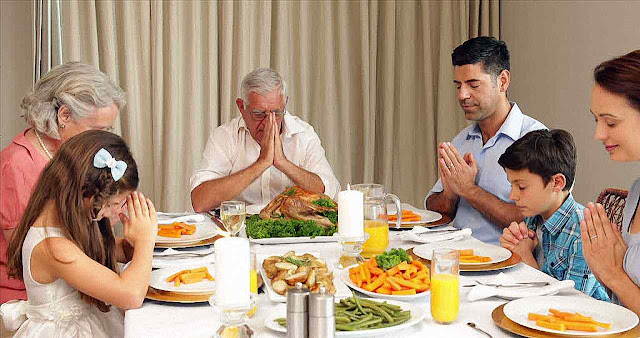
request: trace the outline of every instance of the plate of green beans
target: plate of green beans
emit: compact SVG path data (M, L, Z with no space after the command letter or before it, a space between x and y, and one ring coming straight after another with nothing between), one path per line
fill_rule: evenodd
M379 335L404 329L416 324L426 318L427 304L416 304L390 300L382 301L359 297L354 294L352 297L339 299L335 304L336 337L350 337ZM272 330L279 332L286 333L286 306L281 306L265 319L265 325Z

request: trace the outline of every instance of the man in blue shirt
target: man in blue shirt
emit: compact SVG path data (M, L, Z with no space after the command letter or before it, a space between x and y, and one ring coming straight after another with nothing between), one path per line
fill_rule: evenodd
M475 122L460 132L451 142L444 142L439 145L439 179L425 198L425 208L448 215L454 219L453 225L457 228L471 228L474 237L482 241L498 245L502 229L509 226L513 220L521 221L523 217L520 211L509 199L510 186L504 171L498 164L498 159L506 148L529 131L547 128L543 124L528 116L523 114L515 102L510 102L507 96L507 92L510 82L509 52L505 43L491 37L478 37L469 40L456 48L451 55L454 68L454 83L458 92L458 100L464 112L466 120Z

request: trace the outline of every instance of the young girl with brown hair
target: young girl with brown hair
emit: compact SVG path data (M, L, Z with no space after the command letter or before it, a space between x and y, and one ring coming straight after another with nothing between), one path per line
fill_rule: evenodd
M157 222L155 209L151 201L136 191L139 181L136 163L123 139L109 132L93 130L81 133L65 143L44 170L37 183L13 240L8 249L8 269L10 275L25 282L28 298L27 302L2 304L5 325L21 326L14 337L106 337L123 336L123 318L121 312L111 306L121 309L137 308L141 305L148 287ZM119 274L117 263L128 261L124 249L128 244L133 247L131 262L126 270ZM124 238L115 238L111 223L119 218L124 226ZM12 312L15 320L6 321Z

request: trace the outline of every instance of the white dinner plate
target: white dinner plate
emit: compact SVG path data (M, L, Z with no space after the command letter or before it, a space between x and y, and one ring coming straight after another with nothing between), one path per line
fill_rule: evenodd
M370 297L388 300L405 301L413 301L417 299L423 299L429 294L430 290L425 291L414 295L391 295L381 294L374 292L368 291L359 287L352 282L349 277L349 269L344 269L339 271L340 279L350 288L366 295Z
M263 267L263 263L266 258L273 256L277 256L277 254L260 254L256 256L259 267L258 266L259 270L262 276L266 290L269 300L273 302L282 303L286 302L286 295L280 295L272 288L271 281L268 277ZM351 296L351 292L347 286L336 276L337 271L331 267L329 263L316 252L295 252L300 255L307 253L324 260L330 272L333 271L334 275L333 281L336 289L335 297L338 298L348 297Z
M335 331L335 337L363 337L378 336L401 331L422 321L426 317L427 306L422 303L410 303L390 300L385 302L389 304L400 306L403 310L407 310L411 311L411 318L406 322L396 326L389 327L370 330L350 331ZM270 329L277 332L286 333L286 328L273 321L278 318L286 318L286 305L280 305L265 317L264 325Z
M484 243L471 239L465 239L465 240L454 242L449 241L447 242L438 242L425 244L415 247L413 251L415 255L424 259L431 260L433 251L434 249L447 248L458 250L469 249L473 249L475 255L482 256L488 256L491 258L491 262L469 263L462 263L459 265L468 266L483 265L503 262L510 258L512 254L508 249L493 245Z
M410 221L412 222L402 221L401 224L404 225L416 225L428 223L437 221L441 219L442 215L437 212L429 210L419 209L407 203L402 203L403 210L409 210L421 216L421 221ZM395 205L388 205L388 211L389 215L393 215L397 214L397 209L396 211ZM390 225L397 225L398 221L389 221Z
M213 276L215 271L213 263L208 265L188 265L177 267L164 268L155 270L151 272L151 277L149 285L155 289L165 291L185 293L207 293L215 291L215 281L209 281L207 278L200 282L189 284L180 284L180 286L176 287L173 282L167 282L166 279L170 276L180 271L188 269L192 269L204 266L208 268L209 273Z
M540 331L569 336L592 336L607 335L624 332L633 328L638 324L639 320L637 315L631 311L621 306L587 297L547 296L539 296L519 299L507 303L504 307L504 314L511 320L523 326ZM611 324L611 329L607 330L600 328L598 332L566 331L555 330L537 326L534 321L527 320L529 312L548 315L550 307L551 308L565 312L578 312L585 316L593 317L594 320Z
M161 244L189 244L196 243L203 240L208 239L217 235L219 227L211 220L207 218L204 222L199 223L195 223L196 227L195 233L191 235L183 235L179 238L167 237L156 235L156 243Z

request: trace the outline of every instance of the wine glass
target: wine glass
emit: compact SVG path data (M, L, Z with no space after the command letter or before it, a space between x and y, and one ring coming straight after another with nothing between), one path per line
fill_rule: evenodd
M231 237L237 236L245 222L246 216L246 207L244 202L240 201L226 201L222 203L220 208L221 212L221 219L223 224L225 228L229 233Z

